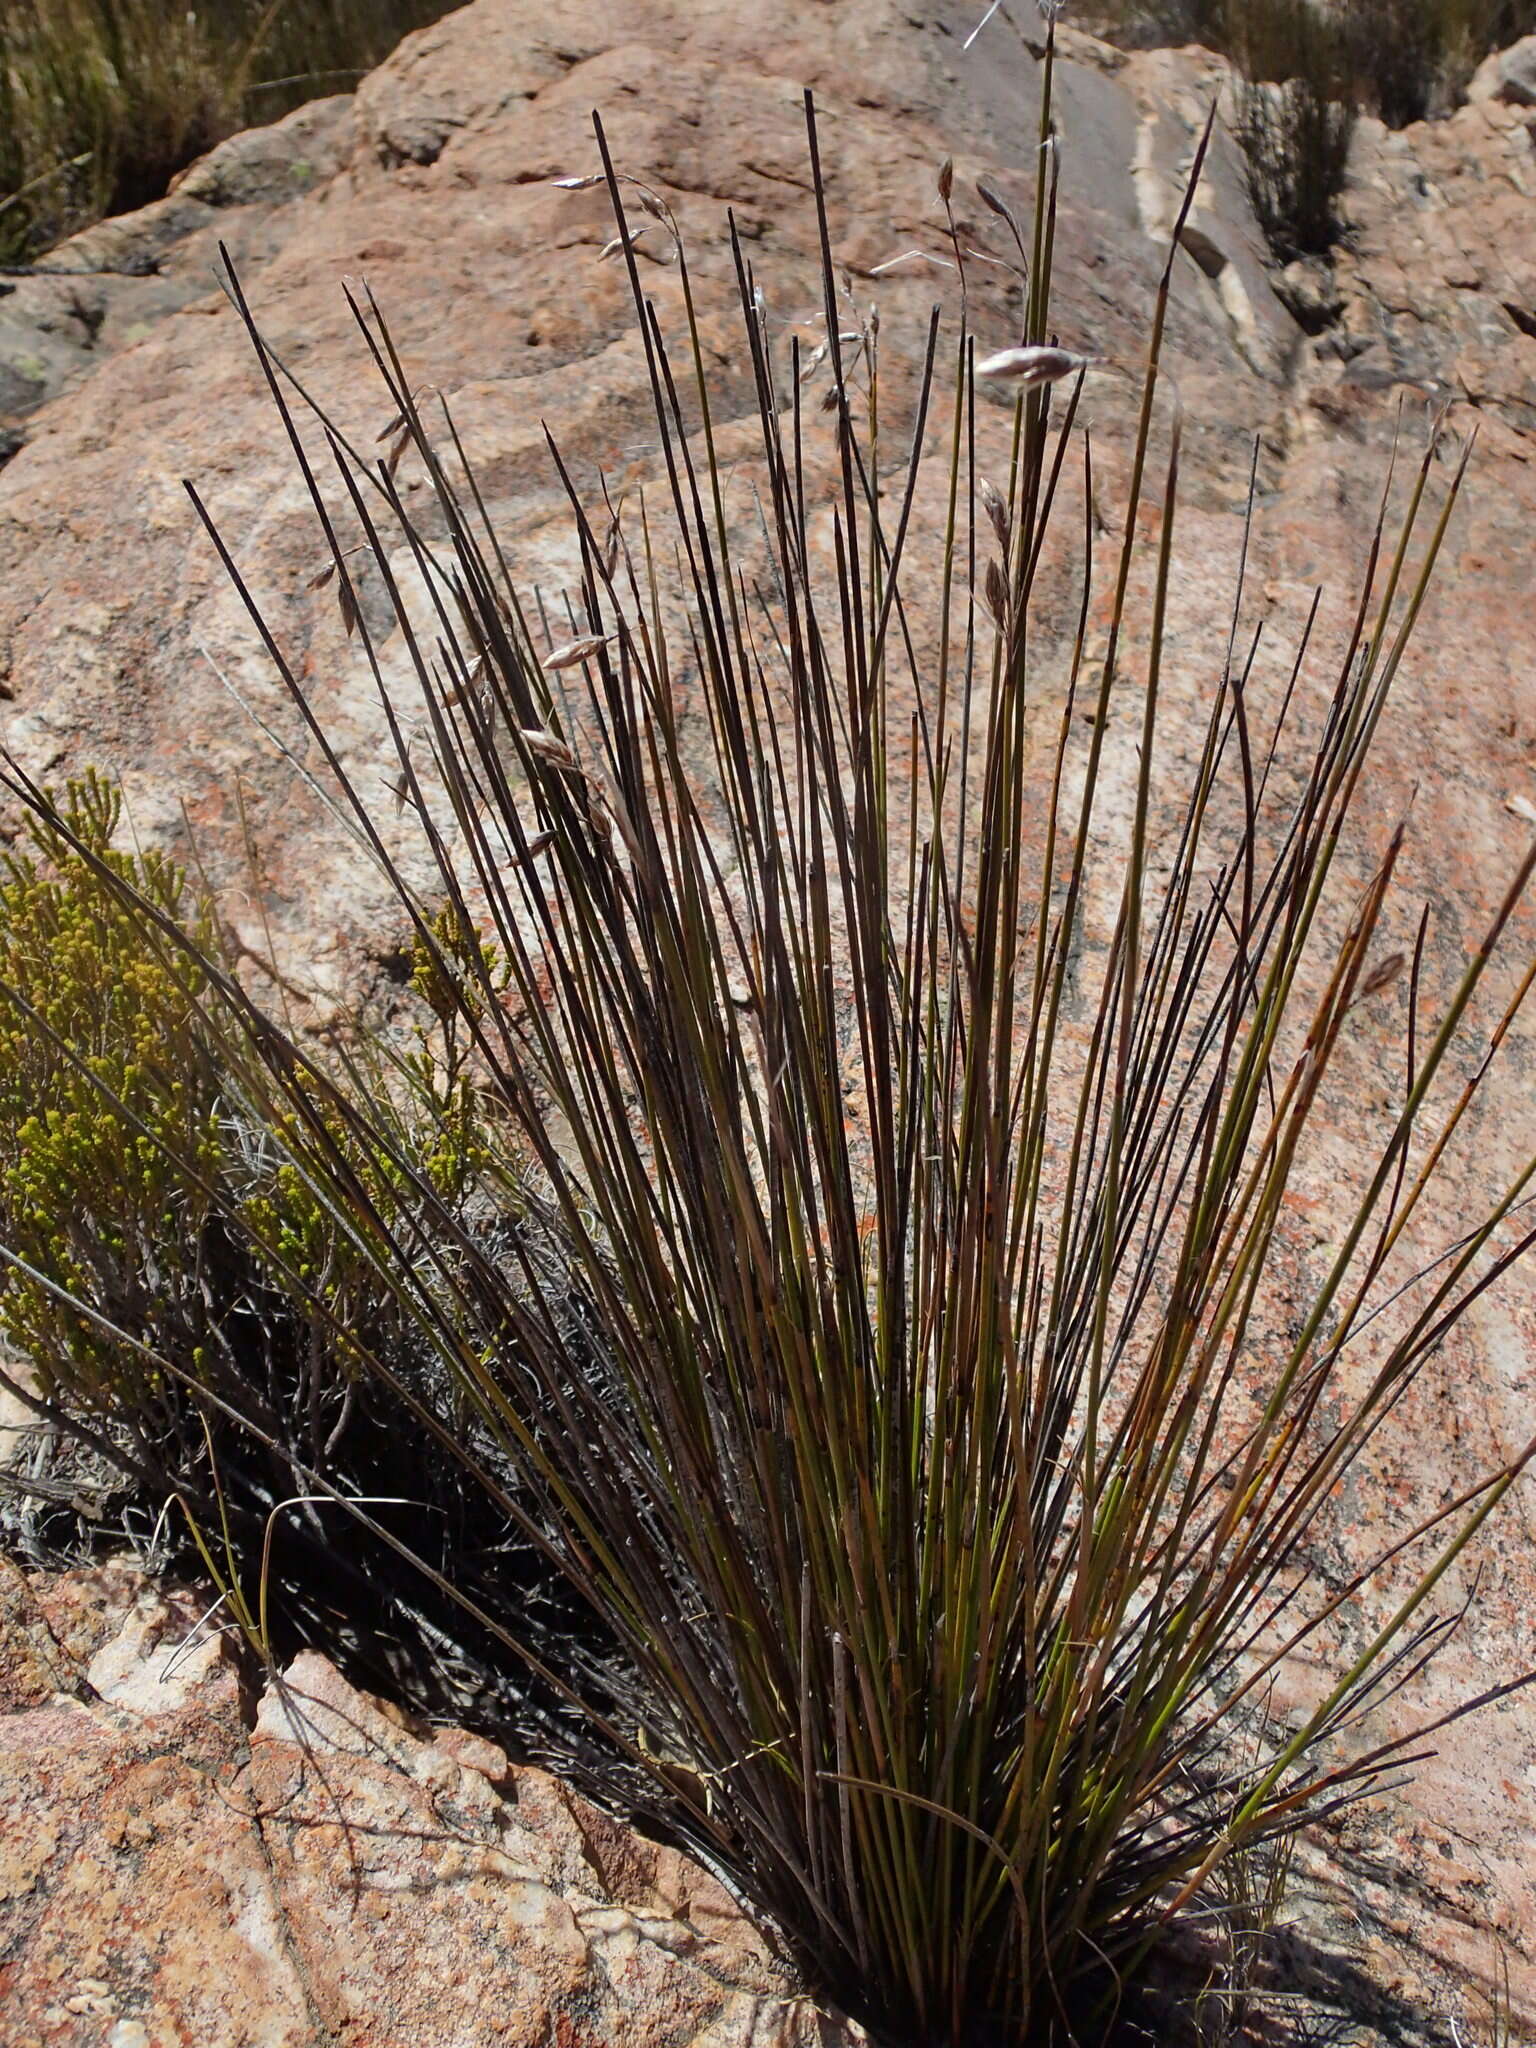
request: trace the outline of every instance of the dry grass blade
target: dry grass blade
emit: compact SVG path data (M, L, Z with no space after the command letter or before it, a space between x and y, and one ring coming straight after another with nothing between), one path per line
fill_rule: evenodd
M325 7L273 4L273 0L204 0L194 9L177 0L9 0L0 14L0 259L28 257L106 213L123 211L162 198L174 173L242 126L270 123L316 94L348 90L408 32L447 11L441 0L327 0Z

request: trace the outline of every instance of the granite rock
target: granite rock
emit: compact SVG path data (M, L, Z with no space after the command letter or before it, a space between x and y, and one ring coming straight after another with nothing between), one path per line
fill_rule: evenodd
M511 1765L495 1744L457 1729L426 1727L352 1689L323 1657L307 1652L248 1691L248 1667L203 1601L149 1584L127 1566L35 1581L0 1562L0 2042L11 2048L326 2048L399 2048L422 2041L451 2048L856 2048L863 2035L807 2002L718 1883L675 1851L644 1841L540 1772Z

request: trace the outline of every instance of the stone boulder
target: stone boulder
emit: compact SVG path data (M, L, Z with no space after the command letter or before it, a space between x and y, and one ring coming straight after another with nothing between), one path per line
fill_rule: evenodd
M349 765L382 791L389 741L370 683L329 602L308 593L317 533L243 332L211 273L223 238L274 347L366 445L387 417L342 293L344 279L364 279L378 295L410 372L449 394L506 542L554 600L573 567L562 499L542 445L546 420L582 479L604 467L616 491L650 474L644 378L622 266L598 260L612 230L604 193L558 191L550 181L596 163L590 110L602 107L615 151L677 206L720 368L725 422L754 403L731 342L735 285L726 233L729 212L782 318L814 343L820 280L799 88L816 87L839 262L858 301L878 305L892 370L917 359L938 274L915 263L870 274L935 231L937 163L956 153L965 221L987 221L971 180L987 171L1019 185L1031 158L1038 66L1029 46L964 55L967 7L949 0L914 23L898 0L797 0L766 18L736 7L580 0L553 19L537 0L486 0L414 36L360 88L348 112L315 115L342 166L299 197L205 209L228 180L198 169L164 205L195 226L161 246L155 290L176 295L146 335L104 320L91 374L20 423L26 442L0 477L0 690L13 699L6 738L30 770L56 775L89 757L122 775L137 830L149 839L196 830L204 858L235 904L262 890L268 931L249 915L241 935L326 1006L382 972L399 943L399 917L305 785L236 705L230 689L304 753L305 745L181 487L195 481L279 631ZM1059 256L1066 339L1135 361L1187 135L1163 116L1160 58L1144 76L1086 37L1074 39L1057 88L1079 198L1064 217ZM1271 410L1296 329L1266 281L1230 144L1221 142L1194 228L1201 254L1182 276L1172 322L1182 382L1228 496L1243 489L1243 426ZM997 272L977 282L988 344L1016 338L1017 310ZM676 328L676 273L647 251L644 281ZM13 303L55 307L74 286L32 278ZM259 886L246 871L240 797L263 870ZM1100 401L1123 420L1131 385ZM135 246L135 226L92 230Z
M106 357L145 338L156 325L208 291L221 242L228 244L237 261L259 263L272 253L281 234L280 214L288 202L336 177L351 143L352 100L344 95L309 102L269 127L232 136L181 175L166 198L127 216L95 224L37 262L30 275L0 276L0 462L23 442L25 416L93 372Z
M253 1690L207 1602L151 1585L127 1565L31 1582L0 1560L0 2042L7 2048L332 2048L406 2048L858 2048L862 2032L813 2008L718 1883L678 1853L640 1839L539 1771L513 1766L494 1744L458 1729L425 1727L351 1688L324 1658L309 1652Z
M1487 94L1513 106L1526 108L1536 106L1536 34L1523 38L1508 49L1498 53L1489 61L1483 83Z

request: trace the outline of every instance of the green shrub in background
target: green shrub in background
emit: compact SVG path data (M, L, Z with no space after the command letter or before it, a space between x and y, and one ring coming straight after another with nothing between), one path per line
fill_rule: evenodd
M59 831L34 822L31 848L6 854L0 871L0 1195L0 1231L13 1259L0 1278L0 1329L13 1352L26 1356L47 1401L140 1419L152 1443L170 1429L178 1393L102 1327L59 1299L61 1288L112 1322L143 1332L177 1314L187 1319L179 1356L189 1366L205 1345L199 1271L212 1200L205 1184L219 1170L221 1101L217 1069L198 1006L206 981L190 958L156 943L144 919L128 915ZM201 950L213 940L211 919L189 896L182 871L158 854L127 855L112 847L121 805L110 785L92 776L69 789L60 821L88 855L131 883L164 916L179 920Z
M202 0L194 7L181 0L6 0L0 12L0 259L24 259L104 214L120 212L163 195L173 175L219 140L244 126L267 122L316 94L348 90L408 32L447 11L448 0Z
M1321 15L1312 0L1261 0L1228 29L1240 73L1236 88L1236 134L1244 155L1250 198L1271 247L1281 259L1326 253L1338 234L1337 202L1343 186L1356 117L1353 100L1352 33L1337 19Z
M1501 47L1536 29L1534 0L1312 0L1312 13L1330 22L1342 39L1348 55L1347 88L1351 99L1395 127L1450 107L1477 62L1491 49ZM1290 0L1106 0L1084 0L1079 16L1085 26L1134 41L1196 41L1242 58L1245 43L1256 41L1273 67L1249 75L1276 80L1307 74L1310 61L1303 37L1287 46L1286 35L1294 32L1297 11Z
M274 118L314 94L347 89L407 32L447 11L447 0L207 0L193 9L180 0L9 0L0 15L0 260L22 260L97 218L158 198L177 171L235 129ZM1200 41L1233 54L1252 85L1273 84L1279 95L1248 101L1242 135L1254 152L1262 207L1282 224L1279 241L1292 250L1325 246L1319 197L1331 176L1335 197L1350 106L1364 106L1396 126L1450 105L1484 52L1536 27L1534 0L1359 0L1298 6L1297 0L1111 0L1080 9L1084 25L1124 35Z
M229 1432L236 1417L267 1446L271 1485L231 1496L250 1515L291 1487L294 1459L333 1465L356 1401L359 1346L404 1343L404 1321L356 1239L371 1217L387 1217L413 1172L450 1206L460 1203L483 1154L474 1096L451 1046L418 1031L390 1069L372 1059L366 1081L383 1142L361 1146L347 1129L343 1096L299 1069L280 1100L272 1100L226 1001L214 916L178 865L158 851L125 852L116 844L122 803L112 784L93 773L70 785L51 816L31 820L29 842L0 863L0 1344L48 1409L88 1422L157 1501L177 1490L211 1511L209 1452L216 1443L240 1458ZM319 1134L332 1178L348 1178L345 1223L306 1174L302 1158Z
M1393 127L1449 111L1457 102L1474 68L1489 51L1503 46L1536 29L1536 4L1531 0L1351 0L1333 11L1346 39L1351 69L1350 91L1360 104Z
M530 1679L525 1653L558 1641L562 1670L582 1672L589 1699L623 1694L624 1672L612 1644L516 1526L510 1473L459 1391L497 1342L496 1322L447 1286L443 1255L412 1221L426 1207L476 1256L519 1215L515 1164L503 1156L465 1056L474 1007L448 997L445 976L479 975L493 1001L503 970L455 910L431 917L412 960L419 1022L319 1064L255 1017L223 966L215 917L182 868L159 852L120 849L121 798L109 781L90 773L55 799L35 790L27 843L0 858L0 1376L45 1422L0 1482L0 1527L39 1563L63 1562L125 1536L152 1561L206 1562L231 1579L235 1614L263 1617L256 1648L314 1640L430 1711L477 1715L530 1751L583 1761L582 1732L555 1730L561 1686ZM520 1608L519 1657L465 1610L512 1594ZM400 1570L395 1529L403 1520L427 1577ZM432 1571L452 1573L454 1598L433 1590ZM476 1484L462 1484L462 1457L476 1458Z

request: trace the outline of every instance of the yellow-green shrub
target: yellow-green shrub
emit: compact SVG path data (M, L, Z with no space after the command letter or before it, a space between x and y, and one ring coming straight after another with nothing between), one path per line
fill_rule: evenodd
M203 1183L218 1173L220 1082L198 1014L205 980L191 959L157 942L154 930L115 895L109 877L119 876L206 947L213 937L208 913L190 900L182 870L156 851L132 855L113 850L121 799L105 781L93 774L70 787L61 810L69 835L34 823L28 844L0 863L0 1236L10 1258L0 1282L0 1334L29 1361L45 1396L114 1406L161 1393L157 1377L108 1329L58 1298L57 1287L94 1306L107 1322L147 1328L176 1297L189 1315L188 1336L197 1342L196 1281L209 1206Z
M0 1340L27 1364L43 1397L69 1413L109 1418L136 1445L140 1466L178 1482L205 1442L200 1414L244 1413L279 1444L316 1454L344 1405L359 1342L383 1342L397 1310L361 1240L387 1230L413 1174L441 1200L464 1198L483 1153L474 1093L455 1044L436 1047L419 1031L389 1086L378 1062L369 1091L376 1136L363 1140L347 1115L347 1096L328 1076L276 1100L216 970L216 920L177 864L162 853L118 851L119 793L94 773L69 786L54 822L33 820L27 842L0 865ZM332 1193L318 1195L309 1163L325 1155ZM334 1183L349 1184L355 1199L343 1209ZM182 934L168 941L154 912Z
M372 1683L391 1683L428 1710L480 1713L510 1735L555 1709L553 1695L531 1696L524 1664L462 1609L516 1598L525 1636L570 1663L596 1635L515 1520L513 1462L497 1462L498 1486L464 1485L463 1458L496 1456L441 1361L445 1351L469 1364L502 1346L490 1248L516 1229L517 1204L484 1117L464 1023L495 997L502 971L464 918L451 912L424 923L412 965L423 1021L397 1045L369 1031L325 1068L259 1017L222 966L215 917L181 868L162 854L118 851L119 794L91 774L57 797L32 790L30 838L0 862L0 1374L47 1405L55 1428L33 1445L40 1459L0 1489L0 1526L53 1559L90 1548L90 1528L58 1503L112 1503L111 1528L169 1529L172 1546L195 1529L203 1562L228 1575L236 1618L260 1613L262 1651L318 1640ZM389 1528L403 1525L453 1579L454 1597L401 1572ZM467 1264L489 1312L465 1308L449 1279ZM489 1222L485 1185L499 1189Z

